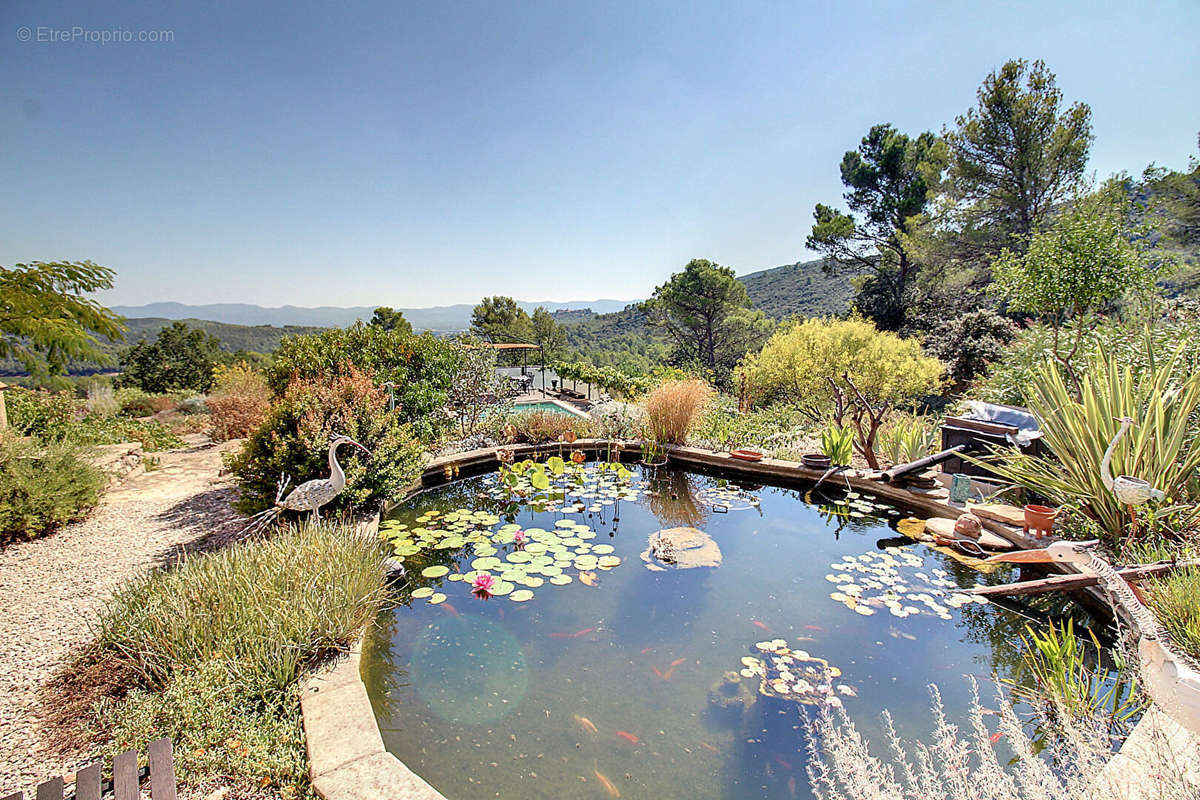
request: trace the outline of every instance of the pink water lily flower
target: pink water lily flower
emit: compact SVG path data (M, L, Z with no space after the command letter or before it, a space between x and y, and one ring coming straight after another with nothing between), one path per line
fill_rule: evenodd
M490 596L490 592L495 584L495 579L490 573L483 573L476 576L472 583L472 589L475 594L485 599Z
M527 536L523 530L517 530L514 534L514 541L518 548L520 548L524 546L527 540Z

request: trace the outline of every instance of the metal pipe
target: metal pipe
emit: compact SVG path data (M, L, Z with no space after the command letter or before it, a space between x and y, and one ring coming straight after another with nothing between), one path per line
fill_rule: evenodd
M960 453L970 449L968 445L964 443L906 464L895 466L881 474L881 479L885 482L891 482L906 475L923 470L934 465L939 464Z

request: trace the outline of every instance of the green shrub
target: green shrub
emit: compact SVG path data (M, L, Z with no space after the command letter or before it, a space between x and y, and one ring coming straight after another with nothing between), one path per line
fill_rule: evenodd
M200 329L192 329L185 322L175 321L160 330L154 342L141 341L124 351L121 358L124 371L121 378L126 385L138 387L148 392L161 394L174 390L206 391L212 383L212 371L220 351L219 339Z
M36 443L0 438L0 543L23 539L33 539L46 534L71 521L81 518L90 507L94 506L107 482L105 475L87 460L83 451L70 443L52 442L44 447Z
M880 450L893 466L912 462L931 454L939 439L939 426L921 416L896 416L883 426L878 437L878 445Z
M331 653L354 642L377 611L383 595L382 548L379 540L340 526L302 526L285 530L269 538L242 542L136 578L114 594L98 622L93 643L83 651L71 669L77 673L100 667L109 675L122 676L131 692L119 700L101 702L89 725L107 741L110 753L164 735L175 739L177 764L184 782L197 783L207 778L228 779L246 785L306 786L306 762L297 701L297 683L304 671Z
M183 441L173 432L159 422L138 420L124 417L94 418L88 417L78 422L63 432L63 438L81 445L90 446L136 441L141 443L145 451L152 452L173 449L183 446Z
M142 417L151 416L156 412L151 399L151 395L139 388L133 387L124 387L116 391L115 398L119 406L119 413L131 417Z
M62 438L63 433L75 422L77 414L76 404L69 394L27 389L22 387L12 387L4 393L9 426L20 436L29 436L54 440Z
M739 412L736 399L725 397L711 404L703 418L693 431L689 441L711 449L727 451L740 448L751 448L767 451L774 446L792 441L812 427L812 422L803 412L791 405L781 404Z
M832 464L838 466L850 466L853 457L855 433L854 429L848 426L831 425L821 433L821 452L830 458Z
M988 365L1004 357L1017 332L1016 326L1006 318L989 309L978 309L969 312L958 314L937 324L925 337L923 346L926 352L939 359L947 365L949 377L956 387L961 387L974 380L985 371Z
M287 474L297 484L310 479L328 476L327 453L329 438L335 432L350 436L372 451L370 458L353 447L339 450L339 462L347 475L346 489L321 512L337 512L392 497L418 477L423 463L423 450L410 427L389 411L388 397L377 379L351 365L344 365L322 379L295 379L228 465L235 474L242 495L237 507L249 513L268 507L274 502L280 474Z
M1181 649L1195 659L1200 660L1200 567L1188 567L1178 569L1168 575L1143 585L1148 589L1150 603L1160 621Z
M402 420L411 423L423 440L431 441L450 424L448 420L437 412L447 404L447 391L459 366L460 352L453 343L428 334L416 336L378 326L357 324L347 329L330 329L317 334L288 337L283 340L267 373L268 383L275 398L280 398L297 379L323 381L346 372L351 367L372 375L380 385L389 380L396 385L397 412Z

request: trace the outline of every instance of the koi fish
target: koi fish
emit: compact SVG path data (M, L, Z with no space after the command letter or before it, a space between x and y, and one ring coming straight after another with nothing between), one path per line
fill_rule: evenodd
M549 634L549 638L556 639L560 639L573 638L572 634L557 632L553 632Z
M595 627L589 627L578 631L571 635L571 638L578 638L582 636L586 635L595 631Z
M792 770L792 765L785 759L779 754L775 753L777 754L773 754L773 759L778 765L787 770Z
M638 737L628 732L621 730L616 731L616 735L632 744L636 744L640 741Z
M594 774L596 778L610 797L616 798L620 798L620 793L617 787L605 776L594 768Z
M796 795L796 781L794 776L790 776L787 783L787 786L790 796L795 797Z
M652 671L660 678L664 678L664 676L662 672L656 667L655 666L651 666Z
M586 731L595 734L599 733L597 726L587 718L574 713L573 717L574 721L582 728Z
M990 735L989 738L990 743L994 745L1002 738L1003 734L1002 732L997 732Z
M652 649L652 647L646 647L641 650L640 652L643 656L644 655L648 654Z
M701 746L710 751L714 753L718 753L720 752L718 748L707 742L700 742Z
M460 612L452 605L444 601L440 606L444 611L455 617L460 616Z
M824 632L825 629L817 625L809 625L805 625L804 628L808 630L811 630L820 632Z
M751 620L751 623L756 627L764 631L770 631L770 629L767 625L762 622L758 620Z
M671 667L673 668L678 666L688 660L685 658L679 658L671 662Z
M666 672L662 674L663 681L669 681L671 676L675 672L675 667L670 667Z

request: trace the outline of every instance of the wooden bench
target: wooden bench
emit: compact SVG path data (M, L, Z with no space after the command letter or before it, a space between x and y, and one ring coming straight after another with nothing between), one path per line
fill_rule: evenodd
M94 763L76 771L73 800L99 800L103 797L111 797L115 800L139 800L141 780L148 774L152 800L177 800L171 739L164 738L150 743L147 748L148 768L140 770L136 751L126 751L114 757L111 780L103 780L101 762ZM62 777L56 777L37 785L35 800L64 800L65 783ZM25 800L24 791L5 796L2 800Z

